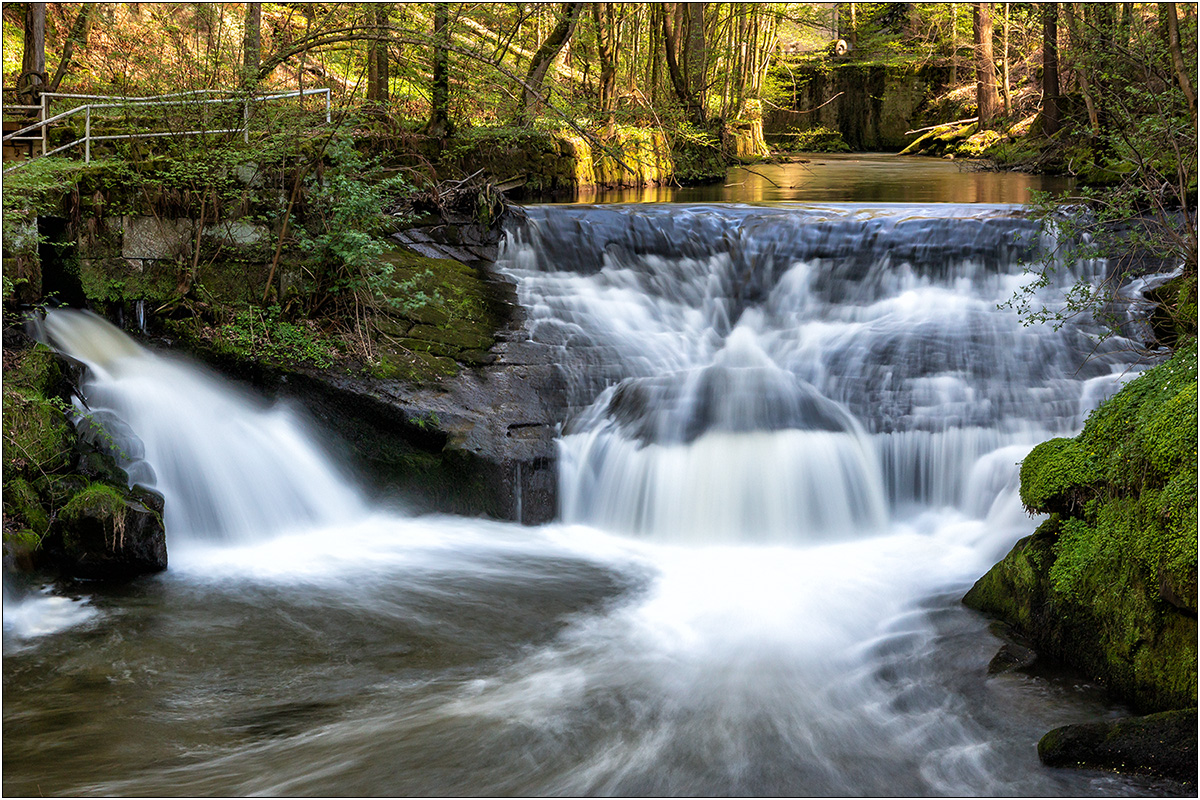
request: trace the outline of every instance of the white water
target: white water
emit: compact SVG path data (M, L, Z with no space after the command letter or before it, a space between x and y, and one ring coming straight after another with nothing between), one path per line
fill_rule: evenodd
M130 480L157 490L164 496L169 549L212 540L237 541L254 540L283 531L355 519L365 511L359 499L288 408L265 406L261 401L197 367L143 350L104 320L83 312L56 310L48 313L43 324L51 342L90 367L83 388L87 404L79 410L103 426L112 438L113 447L128 465Z
M561 444L562 523L536 528L447 517L409 518L367 510L287 411L266 408L194 368L147 353L90 318L54 311L46 324L56 343L93 367L86 403L166 499L172 563L149 617L170 646L127 642L119 629L89 650L98 670L118 662L139 690L130 712L105 707L138 765L97 747L61 757L46 772L75 771L60 791L91 794L521 794L1048 795L1137 791L1104 776L1046 771L1036 761L1035 738L1051 726L1106 713L1052 686L986 680L984 670L995 644L956 598L1033 525L1016 497L1017 464L1037 440L1072 430L1121 378L1120 358L1105 355L1076 375L1084 334L1025 329L993 307L1019 279L1010 235L1026 227L1005 210L925 211L678 208L531 210L532 227L506 251L536 339L561 347L577 415Z

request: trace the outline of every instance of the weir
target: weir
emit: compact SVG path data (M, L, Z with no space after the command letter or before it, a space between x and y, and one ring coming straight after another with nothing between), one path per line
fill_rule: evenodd
M987 508L995 498L968 497L983 484L1012 493L1019 454L1006 464L988 455L1000 451L1016 454L1046 438L1076 431L1091 408L1117 387L1128 365L1116 340L1093 349L1089 319L1061 329L1023 326L1015 313L998 308L1025 279L1024 265L1055 244L1014 206L869 206L652 206L534 208L503 251L501 262L518 281L533 339L557 347L579 414L561 442L563 519L679 540L798 541L878 532L894 513L929 507ZM1103 263L1061 264L1044 302L1063 303L1062 292L1080 278L1101 279ZM1001 476L978 477L981 461Z

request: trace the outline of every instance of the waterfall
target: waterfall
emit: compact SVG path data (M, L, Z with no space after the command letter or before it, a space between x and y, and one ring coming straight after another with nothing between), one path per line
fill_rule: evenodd
M532 339L558 348L578 415L562 442L561 496L564 519L671 541L814 541L879 532L888 520L942 506L981 516L1015 493L1017 462L1038 440L1077 431L1088 411L1115 389L1128 364L1115 340L1095 347L1093 322L1082 318L1056 332L1049 326L1024 327L1015 313L997 308L1027 279L1022 266L1054 248L1050 236L1013 206L821 206L582 206L533 208L505 245L501 262L519 284ZM1074 280L1102 278L1103 262L1061 264L1046 302L1061 304Z
M90 313L51 309L42 324L51 344L88 366L77 410L103 428L105 441L134 481L155 489L165 497L165 524L170 545L201 541L251 541L289 529L347 521L363 514L361 501L310 436L300 419L285 406L270 407L202 368L145 350L104 320Z

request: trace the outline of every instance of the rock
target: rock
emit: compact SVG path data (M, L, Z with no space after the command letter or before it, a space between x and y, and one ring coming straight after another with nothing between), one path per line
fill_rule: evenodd
M987 671L989 675L1025 669L1033 665L1037 660L1037 653L1032 649L1010 642L1006 642L989 662Z
M1107 722L1068 725L1049 731L1038 743L1039 757L1047 766L1089 768L1153 775L1179 781L1194 789L1197 781L1197 709L1184 709Z
M62 511L62 569L75 577L100 580L127 579L142 574L164 570L167 566L166 538L162 520L163 502L161 495L140 486L124 492L107 484L94 483L76 494Z

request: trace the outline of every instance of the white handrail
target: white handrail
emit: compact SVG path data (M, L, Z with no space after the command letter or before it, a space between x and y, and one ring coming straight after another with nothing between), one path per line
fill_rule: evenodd
M225 134L244 131L245 142L249 143L250 104L254 103L323 94L325 98L325 122L331 124L331 88L311 88L258 96L228 97L219 99L197 100L170 99L212 94L239 95L233 90L200 90L147 97L119 97L95 95L80 95L46 92L40 95L41 106L9 106L5 107L41 111L41 120L2 137L0 141L42 141L42 147L38 158L58 153L83 141L85 149L85 163L91 163L91 141L144 138L179 135ZM91 132L92 110L153 105L160 106L235 103L243 103L243 126L239 128L215 130L148 132L115 135L93 136ZM80 112L85 112L85 136L52 150L48 150L48 125ZM119 102L95 103L85 104L53 116L48 116L50 98L115 100ZM3 170L5 174L35 160L31 158ZM40 129L40 138L24 135Z

